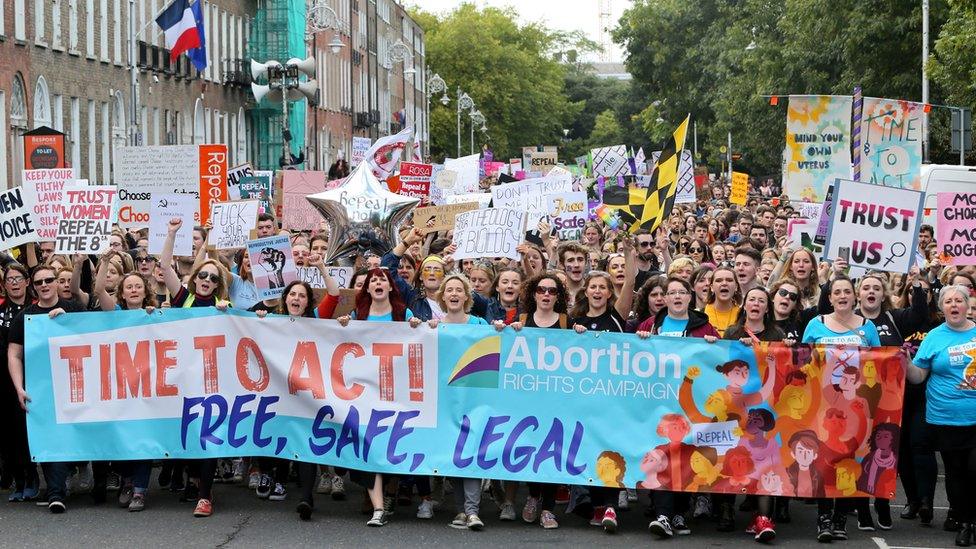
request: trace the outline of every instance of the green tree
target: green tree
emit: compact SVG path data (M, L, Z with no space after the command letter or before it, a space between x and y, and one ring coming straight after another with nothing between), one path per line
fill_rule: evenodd
M573 38L564 34L553 33L538 24L518 25L513 9L479 8L466 2L442 18L414 8L411 14L424 30L428 65L448 83L451 103L445 107L435 100L431 105L431 147L434 158L456 155L456 91L458 86L471 97L486 119L488 142L500 159L519 155L521 146L559 143L563 129L581 109L581 105L570 102L564 94L565 65L555 59L554 52L564 51ZM468 153L470 118L462 112L462 155ZM476 131L476 137L481 138L481 132Z

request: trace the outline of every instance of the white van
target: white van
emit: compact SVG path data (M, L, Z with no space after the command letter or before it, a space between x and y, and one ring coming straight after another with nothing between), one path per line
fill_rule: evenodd
M926 193L923 214L923 223L928 224L934 227L936 223L937 193L944 192L966 192L971 193L976 192L976 167L972 166L924 164L921 167L921 188Z

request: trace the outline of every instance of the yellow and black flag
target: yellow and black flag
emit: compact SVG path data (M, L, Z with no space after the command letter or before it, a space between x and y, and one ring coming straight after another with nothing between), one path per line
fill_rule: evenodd
M610 185L603 191L602 198L603 204L617 212L619 220L629 226L635 226L642 216L643 209L647 198L647 190L633 185L623 187L616 185Z
M633 224L630 228L630 232L635 232L640 228L654 231L669 216L674 202L677 186L677 179L681 150L683 149L690 120L690 114L684 120L675 130L672 136L665 145L654 168L647 190L645 202L638 218L641 222Z

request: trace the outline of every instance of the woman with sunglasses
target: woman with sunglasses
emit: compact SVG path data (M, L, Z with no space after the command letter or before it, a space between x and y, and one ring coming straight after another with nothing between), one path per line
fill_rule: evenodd
M637 335L643 339L653 335L677 337L700 337L711 343L719 339L719 333L710 325L707 315L691 308L694 292L690 283L680 278L672 277L666 280L666 307L658 312L656 316L646 320L638 328ZM684 513L688 510L690 498L688 494L663 490L651 490L651 498L658 517L649 524L650 531L660 538L669 538L675 535L688 535L691 531L685 521Z
M800 305L800 295L798 286L790 280L779 280L771 285L770 292L772 299L772 310L774 322L784 333L787 339L800 340L808 322L818 314L818 307L802 309Z
M711 249L705 241L698 239L700 240L693 240L688 247L688 256L699 265L706 264L714 265Z
M11 322L6 335L8 372L16 398L5 400L11 413L5 416L5 423L10 423L14 436L4 442L4 446L11 445L10 455L16 456L11 465L16 474L22 466L26 468L26 481L31 482L29 450L27 444L26 413L30 399L25 390L24 377L25 315L44 314L52 316L66 312L82 312L86 308L74 301L61 299L58 294L56 272L53 267L42 265L35 268L29 277L30 285L35 302L23 308ZM73 464L60 462L42 464L47 487L48 508L51 513L63 513L66 509L64 502L67 493L66 482ZM105 476L100 467L95 467L96 478L92 493L93 499L98 503L105 501ZM18 486L25 491L28 485Z
M392 274L388 269L376 268L368 272L363 285L356 295L355 309L348 315L341 316L337 320L342 327L348 326L350 320L358 320L380 322L408 322L414 329L423 322L408 307L401 294ZM384 495L384 477L379 473L356 471L350 471L351 478L366 489L373 511L367 526L374 527L383 527L392 515L396 497L396 477L391 477L389 484L390 495Z
M723 338L729 340L738 340L747 345L760 342L775 342L785 340L785 334L774 324L769 293L763 288L754 288L746 292L735 322L725 331ZM779 447L764 436L762 431L752 432L747 425L746 434L740 442L750 453L755 463L754 476L758 480L760 472L779 461ZM747 532L754 535L757 542L770 542L776 535L773 517L773 497L767 496L747 496L747 501L754 500L756 513ZM713 495L714 500L719 504L718 530L724 532L734 531L734 494ZM767 372L768 379L775 379L776 372ZM788 505L788 500L784 499L784 503Z
M164 282L171 297L170 304L174 308L213 307L224 312L231 304L227 299L227 282L228 276L222 264L212 259L205 260L194 268L185 287L173 266L173 251L176 233L182 225L182 219L176 218L170 220L167 227L168 231L161 255L161 265ZM218 459L205 459L188 465L191 477L185 487L182 499L189 501L198 499L193 514L197 517L210 517L213 511L212 487Z
M520 302L525 309L511 325L515 331L520 331L523 327L565 329L570 326L567 310L568 298L564 284L554 272L545 272L530 279L522 285ZM523 522L532 523L538 518L540 525L545 529L554 529L559 527L554 513L557 485L549 483L536 483L528 482L529 496L522 511ZM500 515L500 520L515 520L514 501L518 483L505 481L505 496ZM496 323L496 330L504 330L504 324Z

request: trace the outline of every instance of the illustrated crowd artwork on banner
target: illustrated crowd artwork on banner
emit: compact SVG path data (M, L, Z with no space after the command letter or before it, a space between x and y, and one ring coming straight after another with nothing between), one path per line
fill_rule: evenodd
M783 177L783 190L792 200L822 203L825 198L828 185L838 178L851 179L851 130L852 98L848 96L790 96L786 126L786 144Z
M863 111L861 123L861 132L863 143L860 153L861 161L861 181L903 189L921 190L921 176L924 104L891 99L884 99L865 97L863 101Z
M198 309L167 309L148 316L142 311L31 316L26 323L27 391L32 397L27 415L31 455L41 462L134 459L269 456L382 472L689 491L808 497L894 497L906 362L899 348L811 347L654 337L642 341L634 335L533 329L496 331L489 327L447 324L411 328L407 323L355 322L344 328L334 321Z

